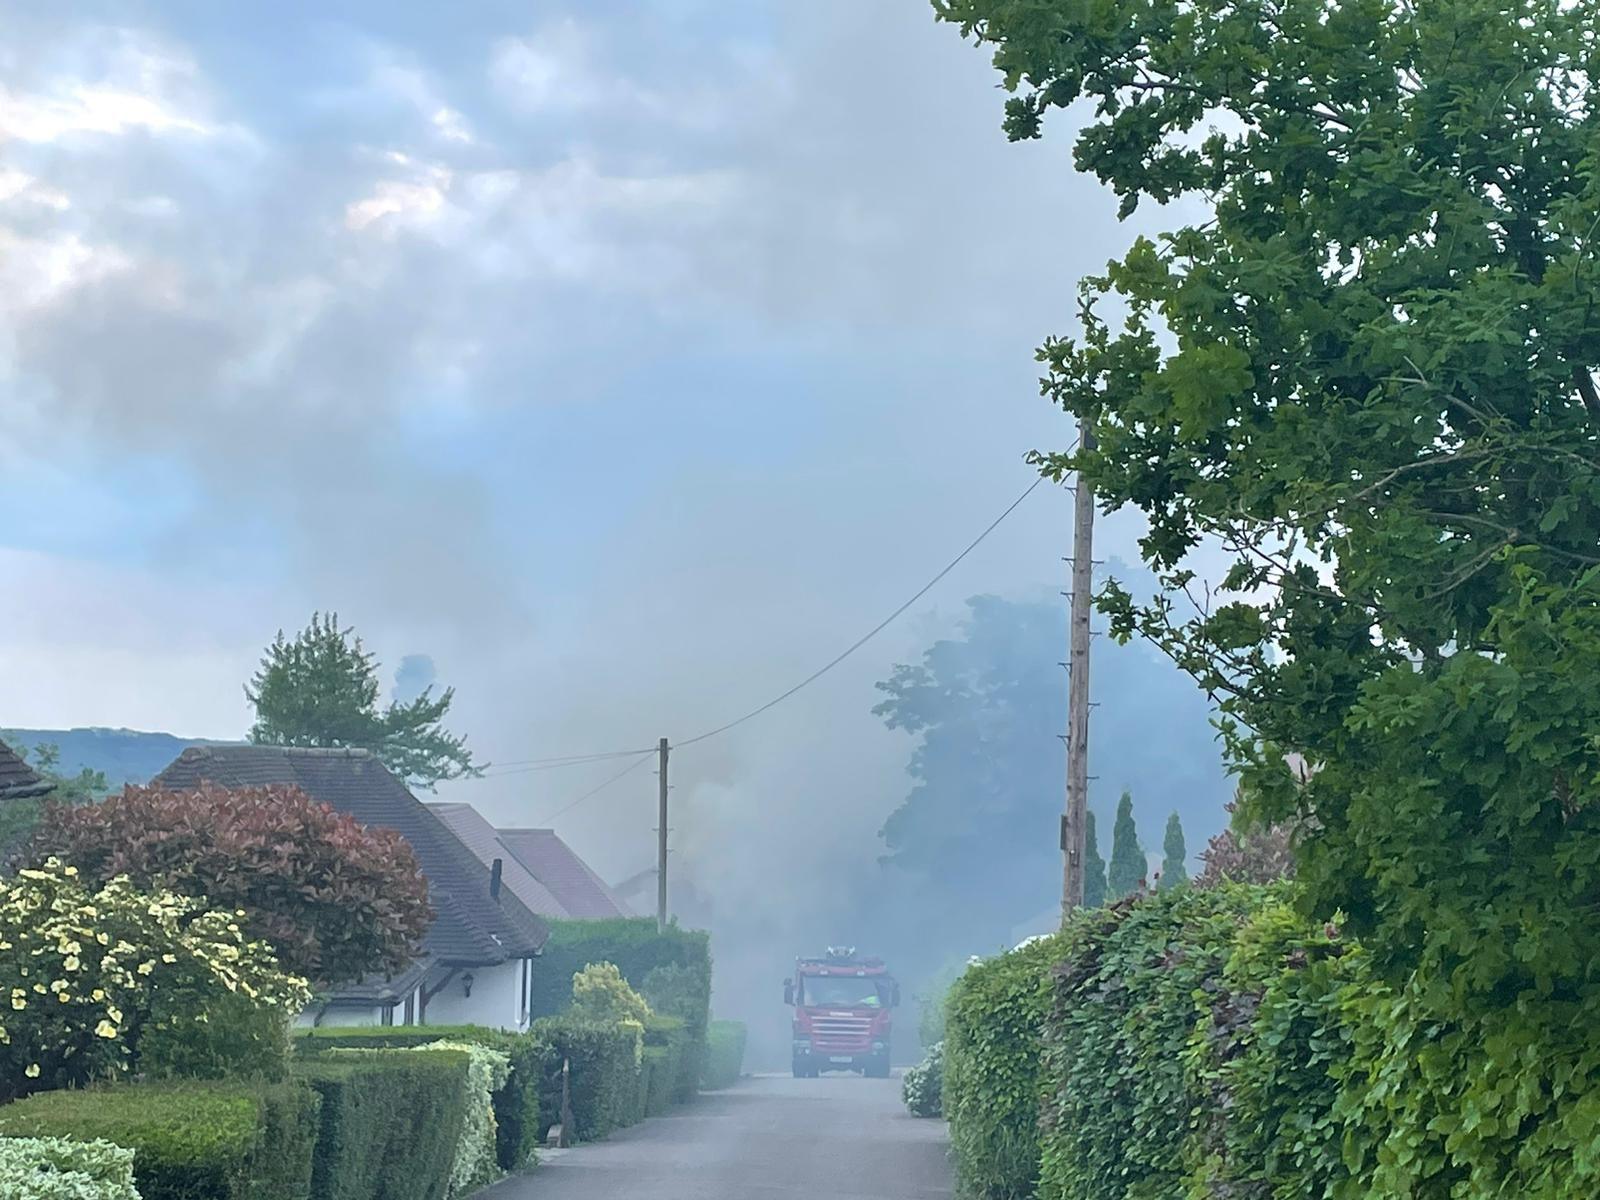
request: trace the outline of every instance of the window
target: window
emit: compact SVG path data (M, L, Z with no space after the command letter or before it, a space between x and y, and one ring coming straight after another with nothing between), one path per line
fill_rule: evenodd
M801 1004L805 1006L851 1008L859 1007L880 1008L887 1007L890 983L880 978L841 976L802 976Z

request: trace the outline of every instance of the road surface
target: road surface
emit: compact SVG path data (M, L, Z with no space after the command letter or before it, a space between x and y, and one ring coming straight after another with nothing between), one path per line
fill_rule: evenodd
M612 1136L607 1141L559 1152L529 1175L509 1179L480 1194L482 1200L917 1200L952 1196L943 1121L909 1118L900 1101L900 1079L869 1080L853 1076L801 1080L763 1075Z

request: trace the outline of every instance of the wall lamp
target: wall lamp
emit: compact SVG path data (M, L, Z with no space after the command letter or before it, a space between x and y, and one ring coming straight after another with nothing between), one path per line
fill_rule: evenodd
M473 975L469 971L462 976L462 983L464 996L470 998L474 979Z

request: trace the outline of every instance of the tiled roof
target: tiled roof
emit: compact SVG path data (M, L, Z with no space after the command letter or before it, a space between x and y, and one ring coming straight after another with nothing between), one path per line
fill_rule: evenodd
M41 779L18 754L0 740L0 801L25 798L43 795L54 789L54 784Z
M309 795L365 825L395 830L411 844L428 884L428 899L437 916L424 941L424 949L437 963L448 966L484 966L535 954L548 938L547 926L505 887L497 899L490 896L490 870L376 758L365 750L297 748L250 745L218 745L188 748L155 779L156 784L171 788L193 788L206 780L227 787L281 784L297 785Z
M563 918L571 916L548 888L531 874L501 842L494 827L468 803L431 803L427 805L480 861L489 866L497 858L502 861L502 881L529 909L545 917Z
M399 1005L423 981L434 964L431 958L425 954L402 971L389 975L371 975L355 982L342 985L324 1001L333 1007Z
M498 839L527 871L547 887L571 917L581 919L627 917L635 915L614 891L551 829L499 829Z

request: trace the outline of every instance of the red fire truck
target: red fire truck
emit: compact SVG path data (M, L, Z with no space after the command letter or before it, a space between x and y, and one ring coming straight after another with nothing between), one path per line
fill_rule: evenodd
M830 947L823 957L797 959L793 978L785 980L785 1003L794 1007L793 1032L793 1073L796 1078L813 1078L825 1071L861 1071L865 1077L884 1078L890 1074L891 1010L900 1003L899 987L880 958L859 957L853 948Z

